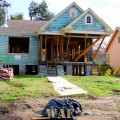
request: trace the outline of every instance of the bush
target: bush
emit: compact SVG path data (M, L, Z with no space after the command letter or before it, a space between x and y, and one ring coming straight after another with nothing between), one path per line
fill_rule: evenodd
M108 69L111 70L111 74L113 74L113 70L111 66L108 64L104 64L106 65L102 65L101 68L101 74L106 74L106 71L108 71Z

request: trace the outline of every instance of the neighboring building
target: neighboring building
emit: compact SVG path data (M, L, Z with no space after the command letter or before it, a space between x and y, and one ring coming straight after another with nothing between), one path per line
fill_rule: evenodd
M34 74L45 75L52 74L56 72L57 75L91 75L92 71L92 66L94 57L92 57L92 48L100 39L104 40L104 38L112 33L112 29L97 15L95 13L90 7L85 11L78 6L75 2L74 2L58 14L51 20L47 22L43 21L30 21L22 20L15 21L8 21L8 27L1 27L0 30L0 66L3 67L11 66L12 65L15 69L16 74ZM94 38L94 43L93 41Z
M112 36L110 40L110 41L107 46L106 51L109 55L109 63L114 70L118 70L116 69L120 68L120 27L117 27L115 30L115 31ZM120 75L120 70L119 73Z
M96 63L101 62L99 63L104 64L108 63L108 54L105 52L99 52L94 59L95 64Z

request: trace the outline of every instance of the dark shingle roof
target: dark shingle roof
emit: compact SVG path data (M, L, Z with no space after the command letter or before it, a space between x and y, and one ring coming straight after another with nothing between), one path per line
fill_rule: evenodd
M0 34L35 34L37 30L39 30L43 25L47 23L47 21L37 21L23 20L11 20L9 21L8 22L8 26L10 26L6 28L0 27Z

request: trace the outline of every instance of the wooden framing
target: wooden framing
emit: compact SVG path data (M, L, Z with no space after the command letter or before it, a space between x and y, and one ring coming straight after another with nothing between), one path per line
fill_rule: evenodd
M98 47L97 51L95 53L92 58L93 61L96 56L104 40L106 36L104 36L99 46Z
M101 38L100 36L96 41L95 41L86 49L74 60L77 61L84 55L85 55L85 53L89 51Z

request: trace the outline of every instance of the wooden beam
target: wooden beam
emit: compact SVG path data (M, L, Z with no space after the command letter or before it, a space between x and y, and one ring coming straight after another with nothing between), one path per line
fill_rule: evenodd
M93 61L96 56L104 40L106 36L104 36L99 46L98 47L97 51L95 53L92 58Z
M69 46L70 38L70 34L69 34L67 46L67 53L69 53ZM69 59L69 54L67 54L67 59Z
M83 50L85 51L81 53L75 60L76 61L77 61L87 52L101 39L101 37L100 37L95 41L85 50Z
M86 33L85 38L84 49L85 51L86 47L86 39L87 35ZM85 63L86 56L86 52L84 55L84 61Z
M85 38L86 36L70 36L71 38ZM99 36L91 36L87 35L87 37L88 38L96 38L97 40L97 38L102 36L103 35ZM70 37L68 36L70 35L64 35L64 37Z

